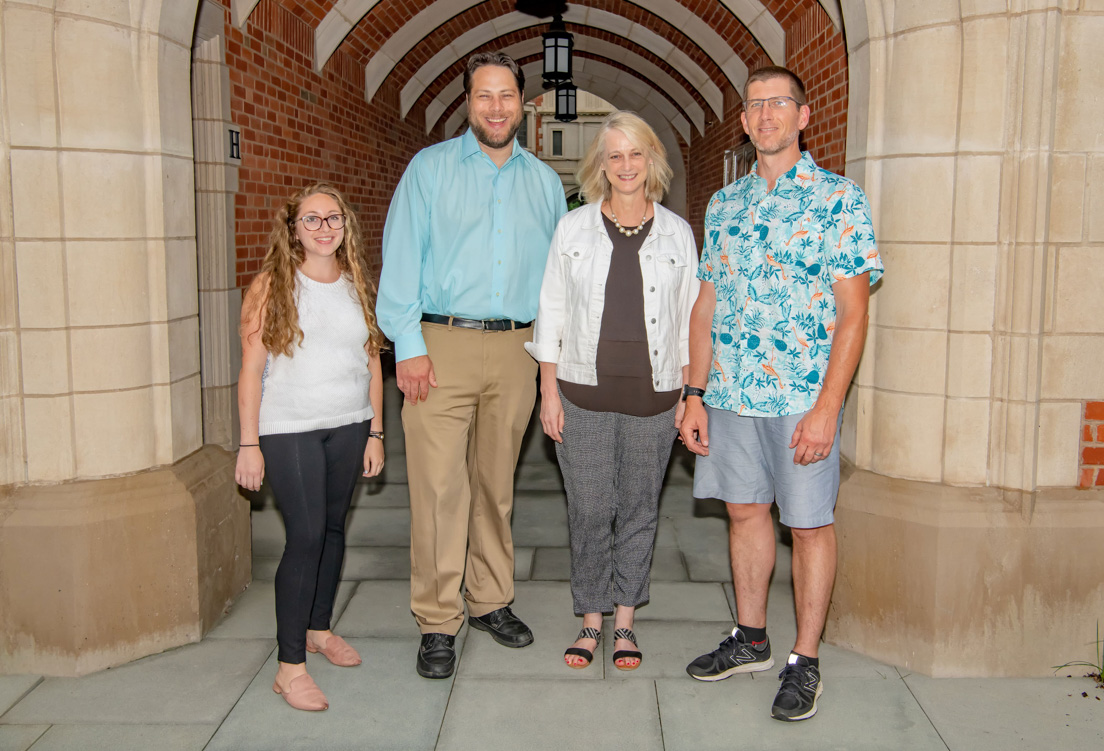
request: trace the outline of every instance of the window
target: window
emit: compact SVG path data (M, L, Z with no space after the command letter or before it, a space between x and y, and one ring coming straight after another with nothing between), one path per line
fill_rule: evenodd
M516 138L522 148L528 148L528 143L529 117L528 113L524 113L521 122L520 126L516 134Z
M552 130L551 134L552 136L552 147L551 152L552 156L563 156L563 130Z

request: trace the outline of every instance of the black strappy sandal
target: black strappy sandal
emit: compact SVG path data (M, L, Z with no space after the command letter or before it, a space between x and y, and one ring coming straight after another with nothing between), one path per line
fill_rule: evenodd
M579 656L586 660L585 664L572 664L564 662L571 668L576 669L582 669L588 667L593 660L593 652L580 647L570 647L564 652L565 661L568 656ZM587 638L596 640L596 648L601 638L601 632L597 629L589 627L585 627L580 630L577 640Z
M617 669L626 671L638 668L642 661L642 654L640 651L628 650L616 650L613 655L613 660L614 664ZM637 646L637 640L634 633L631 629L622 628L614 630L614 639L622 639L630 641ZM630 659L634 657L637 661L633 666L622 666L616 662L620 659Z

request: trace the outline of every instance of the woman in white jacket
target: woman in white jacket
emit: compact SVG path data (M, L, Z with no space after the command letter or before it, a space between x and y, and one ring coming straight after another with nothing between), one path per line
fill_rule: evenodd
M554 235L544 276L530 354L541 363L542 428L554 441L567 492L571 551L571 583L574 611L583 617L583 629L564 657L568 667L585 668L600 640L603 613L614 612L615 666L623 671L638 668L642 657L633 629L635 607L648 601L651 560L657 522L658 499L683 407L679 392L687 377L690 310L698 291L696 246L688 223L659 204L672 176L665 150L653 130L636 114L615 111L604 122L580 165L579 180L587 204L563 216Z

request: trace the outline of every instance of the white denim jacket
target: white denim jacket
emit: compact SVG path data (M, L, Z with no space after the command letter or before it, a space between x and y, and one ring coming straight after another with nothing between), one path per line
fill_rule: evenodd
M584 385L597 385L596 357L613 245L604 227L600 204L588 204L563 215L553 236L542 284L533 340L524 347L539 362L557 363L557 378ZM639 253L643 283L645 323L655 392L676 390L682 386L682 367L689 364L689 318L700 284L696 274L698 261L692 230L686 221L657 203L653 205L655 215Z

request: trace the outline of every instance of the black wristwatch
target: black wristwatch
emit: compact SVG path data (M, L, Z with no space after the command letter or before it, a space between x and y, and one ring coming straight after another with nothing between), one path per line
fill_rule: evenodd
M369 431L369 438L376 438L380 440L384 440L384 431Z
M705 389L694 387L687 384L683 386L682 401L685 401L688 397L695 396L701 398L703 398L706 392Z

